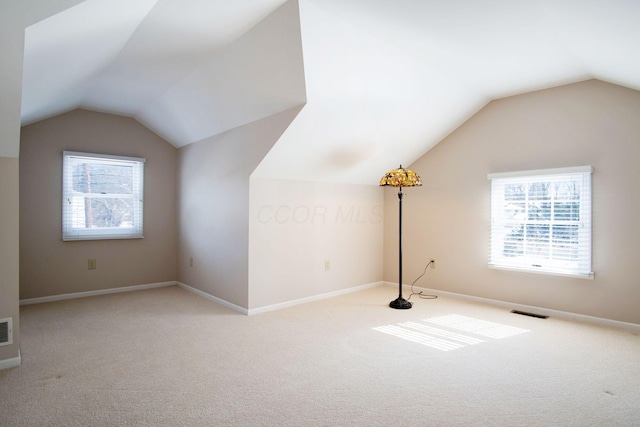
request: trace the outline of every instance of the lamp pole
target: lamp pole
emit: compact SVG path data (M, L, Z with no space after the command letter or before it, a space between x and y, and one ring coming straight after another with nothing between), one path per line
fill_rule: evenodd
M402 203L403 197L402 186L400 186L398 194L399 204L399 295L397 299L389 303L389 307L397 309L409 309L412 307L412 303L404 299L402 295Z

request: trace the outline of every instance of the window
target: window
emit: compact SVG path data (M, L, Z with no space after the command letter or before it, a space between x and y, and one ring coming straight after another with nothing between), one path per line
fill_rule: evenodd
M493 268L502 268L589 278L594 278L591 269L591 183L592 167L581 167L492 174L487 177L491 180L491 236L489 266Z
M143 238L143 203L144 159L138 158L64 151L63 156L63 240L85 240L139 238Z

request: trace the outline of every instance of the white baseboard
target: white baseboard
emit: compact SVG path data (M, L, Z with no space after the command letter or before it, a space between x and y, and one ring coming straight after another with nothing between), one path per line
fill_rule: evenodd
M380 286L384 282L376 282L369 284L361 285L340 290L307 297L271 305L261 307L254 309L248 310L248 315L254 315L277 310L284 308L321 300L337 296L360 291Z
M96 296L118 293L142 290L176 285L178 284L174 280L169 282L165 282L149 284L137 285L132 286L106 289L99 290L65 294L25 299L20 300L19 305L25 305L43 303L71 299Z
M583 322L603 326L611 327L640 332L640 324L619 321L591 316L540 307L526 305L491 299L444 291L414 286L414 288L435 295L447 296L486 304L514 309L562 319ZM382 282L387 286L398 287L398 283Z
M18 367L21 365L21 355L19 350L17 357L9 359L1 360L0 361L0 371L3 370Z
M156 283L83 292L73 293L26 299L20 300L20 305L26 305L51 302L72 299L126 292L142 290L176 285L188 291L214 302L218 303L240 313L247 315L253 315L278 310L284 308L329 298L336 296L364 290L382 285L385 282L377 282L353 287L345 289L276 304L262 307L250 310L227 301L177 281Z
M382 282L378 282L370 284L362 285L341 290L317 295L299 299L293 300L249 310L194 288L182 283L177 282L178 286L184 289L209 300L225 306L233 310L249 316L278 310L284 308L329 298L341 295L359 291L375 287L382 285Z
M255 315L346 294L359 291L383 285L397 288L397 284L389 282L377 282L284 302L249 310L189 286L180 282L170 281L165 282L107 289L34 298L20 300L20 305L36 304L71 299L156 288L176 285L188 291L246 315ZM618 328L640 332L640 324L619 321L540 307L526 305L479 297L427 288L422 288L413 286L415 288L436 295L448 296L491 305L505 307L565 319ZM20 366L20 357L0 361L0 369L6 369L12 367Z
M204 298L222 305L235 311L239 312L243 314L248 314L248 310L244 308L212 295L205 292L192 287L180 282L175 282L178 286L186 290Z

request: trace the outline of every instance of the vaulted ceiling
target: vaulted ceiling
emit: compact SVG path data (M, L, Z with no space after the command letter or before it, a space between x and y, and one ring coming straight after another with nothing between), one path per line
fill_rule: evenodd
M301 104L303 108L253 175L265 177L375 184L382 172L400 163L410 164L493 99L593 78L640 90L640 2L636 0L249 0L88 0L26 28L21 121L26 125L79 107L133 117L177 147L184 146Z

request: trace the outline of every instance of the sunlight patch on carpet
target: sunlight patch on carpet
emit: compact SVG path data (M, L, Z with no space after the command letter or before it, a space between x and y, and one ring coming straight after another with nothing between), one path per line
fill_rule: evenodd
M374 328L374 330L395 336L403 339L421 344L445 351L451 350L464 347L466 345L434 337L426 334L413 331L398 326L390 325Z
M424 321L432 323L467 332L471 332L479 335L497 339L501 339L530 331L524 329L510 326L454 314L444 316L427 319Z
M485 338L501 339L529 332L529 330L459 315L449 315L425 319L424 322L437 325L438 327L416 322L406 322L395 325L388 325L373 328L374 330L420 344L444 351L448 351L486 342Z

